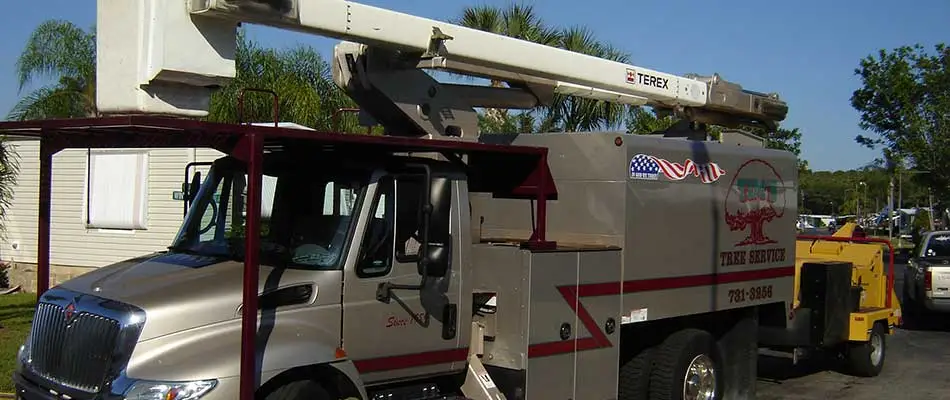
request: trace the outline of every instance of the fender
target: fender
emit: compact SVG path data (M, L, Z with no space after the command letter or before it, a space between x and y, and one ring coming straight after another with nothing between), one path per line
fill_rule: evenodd
M139 342L133 352L126 373L130 378L139 379L174 381L205 379L216 379L239 376L241 347L241 319L235 318L227 321L181 331ZM340 342L340 304L286 310L266 317L259 327L257 350L264 375L276 374L292 368L338 361L336 349Z

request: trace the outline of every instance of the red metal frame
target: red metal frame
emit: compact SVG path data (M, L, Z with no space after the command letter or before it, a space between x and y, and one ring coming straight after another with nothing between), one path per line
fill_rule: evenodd
M395 152L440 152L451 155L466 154L474 161L483 156L483 165L498 164L499 156L509 156L505 160L518 161L517 165L531 169L526 175L518 175L518 167L508 166L485 174L495 177L525 176L511 187L492 190L496 195L528 197L538 201L537 218L533 234L526 247L534 249L548 249L557 245L546 240L546 200L556 197L557 193L547 162L547 148L510 145L498 145L447 140L359 135L309 131L277 127L277 99L275 94L275 126L258 126L246 124L231 124L151 116L136 116L0 122L0 134L40 139L40 171L37 272L37 299L49 288L52 156L66 148L167 148L210 147L248 162L248 195L247 232L259 232L263 150L266 142L277 140L330 144L337 148L361 151L373 150ZM259 235L247 234L243 289L241 367L241 400L250 400L259 385L255 353L259 282L258 259ZM490 187L489 179L482 175L482 187Z
M888 309L892 307L892 294L894 286L895 275L895 267L894 269L895 259L894 248L890 240L879 238L855 237L841 237L818 235L798 235L796 239L803 240L821 241L844 242L869 243L881 243L886 244L889 250L889 262L887 284L887 292L885 296L885 304Z

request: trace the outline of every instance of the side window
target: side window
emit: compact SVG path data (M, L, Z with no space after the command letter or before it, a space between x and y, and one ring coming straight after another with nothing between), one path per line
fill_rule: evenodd
M363 278L378 277L388 274L392 269L394 228L396 220L394 195L396 185L393 177L387 176L379 180L373 200L370 218L365 228L356 270L357 276Z

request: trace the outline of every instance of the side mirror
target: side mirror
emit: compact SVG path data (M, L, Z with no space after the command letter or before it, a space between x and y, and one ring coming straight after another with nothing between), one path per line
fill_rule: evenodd
M451 254L451 246L452 238L449 232L451 213L451 181L445 177L431 178L431 174L426 174L429 179L425 189L425 195L423 199L429 200L421 206L422 223L420 227L423 243L420 249L420 257L418 263L418 274L429 277L444 277L451 268L452 259Z
M443 243L430 243L427 247L427 253L422 256L419 262L419 273L431 277L444 277L450 269L452 257L452 250L451 239Z

